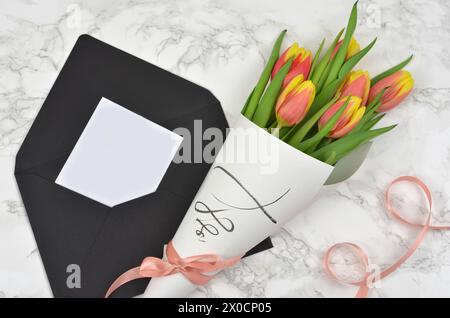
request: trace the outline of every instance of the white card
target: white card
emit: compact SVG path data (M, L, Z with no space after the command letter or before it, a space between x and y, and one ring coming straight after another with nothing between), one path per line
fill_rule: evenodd
M175 155L182 141L182 137L159 125L105 98L102 98L81 135L55 182L60 185L106 205L111 207L142 196L155 192Z

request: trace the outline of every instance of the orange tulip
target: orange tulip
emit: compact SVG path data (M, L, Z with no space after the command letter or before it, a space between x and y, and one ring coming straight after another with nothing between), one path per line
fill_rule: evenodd
M300 122L306 115L315 97L315 85L310 81L303 81L303 75L301 74L292 79L289 83L283 90L279 96L276 105L276 114L278 123L278 127L292 126Z
M352 37L349 44L345 60L347 60L353 56L360 51L360 46L359 44L354 37ZM332 53L331 58L332 60L342 44L344 40L340 40L336 45Z
M408 96L412 89L414 84L414 80L409 72L404 70L401 70L383 79L378 82L370 89L369 98L370 103L383 89L387 88L382 97L380 106L377 110L377 112L385 112L391 110L397 106Z
M340 138L344 136L350 132L357 124L363 116L365 111L365 107L361 105L361 98L356 96L351 96L348 104L343 112L341 116L336 123L327 136L334 139ZM344 97L339 100L324 113L320 119L318 124L320 130L331 118L344 104L347 101L348 97Z
M358 71L353 71L349 74L347 78L339 90L339 97L356 96L362 98L361 105L365 106L369 95L370 85L370 77L368 71L356 70Z

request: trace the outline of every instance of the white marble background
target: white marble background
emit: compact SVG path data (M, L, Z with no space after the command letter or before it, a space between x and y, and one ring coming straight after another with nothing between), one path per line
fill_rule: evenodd
M54 81L76 39L81 33L89 33L102 40L207 87L220 99L229 119L239 111L250 89L255 82L269 52L273 40L281 29L288 28L288 40L298 40L300 44L315 50L323 36L330 40L345 23L353 0L300 1L240 0L219 1L193 0L184 1L106 0L14 0L0 2L0 297L50 297L51 293L34 239L13 176L14 156ZM434 211L438 222L450 222L450 8L450 2L443 0L372 0L359 2L360 15L356 37L364 45L378 35L378 43L361 65L374 75L413 53L416 57L408 68L416 78L416 88L406 103L386 116L385 124L400 123L395 130L377 140L362 168L347 182L325 189L318 201L273 238L275 248L244 260L235 268L222 273L206 287L199 289L194 296L225 297L352 297L357 288L340 285L328 279L322 269L322 254L330 244L342 241L351 241L361 245L369 254L372 263L384 267L392 263L413 241L417 232L397 223L386 215L382 200L385 187L396 175L411 174L420 177L430 186L435 200ZM370 297L450 297L450 232L429 233L420 249L395 273L382 281L379 287L370 293ZM352 257L343 255L336 261L352 263Z

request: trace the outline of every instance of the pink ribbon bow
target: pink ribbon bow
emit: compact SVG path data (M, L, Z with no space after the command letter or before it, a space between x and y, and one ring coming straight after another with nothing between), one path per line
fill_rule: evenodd
M214 254L206 254L182 258L178 255L171 241L167 244L166 253L167 260L160 259L155 257L146 257L139 267L132 268L121 275L115 280L106 293L105 298L107 298L117 289L123 285L133 280L144 278L159 277L171 275L177 273L182 273L191 283L198 285L203 285L209 282L214 276L212 272L218 271L222 269L230 267L237 263L241 259L241 255L225 260Z
M450 226L431 226L432 206L432 200L431 193L427 186L418 178L411 176L401 176L392 181L388 187L386 193L385 202L387 210L393 218L407 225L419 228L422 228L415 241L402 257L400 257L396 262L380 273L379 279L382 279L392 273L402 265L415 251L420 245L429 229L434 230L450 230ZM354 243L346 242L333 245L326 251L324 259L324 268L326 273L334 279L340 282L356 286L360 287L359 288L355 297L359 298L363 298L367 296L369 291L369 284L374 283L374 278L370 277L369 266L369 262L368 257L364 250ZM428 202L428 211L425 223L416 223L409 221L400 215L393 207L391 203L391 196L390 192L392 187L399 182L404 182L406 181L417 185L424 193ZM365 275L361 281L345 281L339 277L333 270L330 265L330 260L332 251L340 247L351 249L359 259L365 268Z

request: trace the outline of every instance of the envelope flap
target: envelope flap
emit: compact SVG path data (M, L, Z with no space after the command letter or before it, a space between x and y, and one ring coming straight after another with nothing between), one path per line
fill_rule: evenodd
M103 225L109 214L109 208L96 202L80 196L73 196L73 194L61 187L55 186L53 182L36 175L28 174L22 174L16 178L39 249L54 296L63 295L68 296L80 291L76 289L69 289L66 284L67 269L71 264L80 265L89 254Z
M16 158L16 174L20 172L62 156L67 156L74 146L101 98L105 97L142 116L165 127L164 123L175 118L182 118L219 102L208 90L96 39L87 35L81 35L61 71L21 147Z

